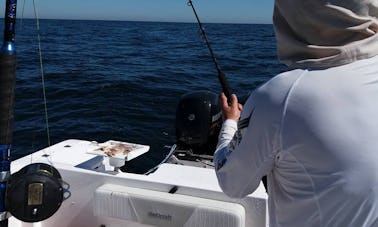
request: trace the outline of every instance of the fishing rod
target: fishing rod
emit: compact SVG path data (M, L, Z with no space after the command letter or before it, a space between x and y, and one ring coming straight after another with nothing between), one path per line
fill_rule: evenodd
M15 40L15 30L16 16L17 0L7 0L6 2L4 24L4 31L3 44L0 51L0 118L0 192L0 227L4 227L8 226L8 213L5 204L5 199L7 184L10 174L10 162L11 164L10 152L12 141L13 119L14 93L16 77L16 54L14 42Z
M191 6L196 18L201 31L201 33L205 40L205 42L209 50L214 63L217 71L218 73L218 77L222 87L223 91L228 99L228 103L230 104L231 98L231 94L233 94L233 92L229 84L225 75L221 70L219 65L214 54L209 42L204 29L200 20L193 4L192 0L188 0L188 6ZM267 192L267 178L265 175L262 179Z
M42 221L52 216L57 210L65 199L70 196L69 185L63 181L58 171L53 166L43 163L33 163L24 167L14 174L10 175L11 157L11 152L13 124L14 94L16 78L16 61L15 38L17 0L6 0L3 43L0 49L0 227L8 227L8 219L11 215L20 220L26 222L37 222Z
M204 29L200 20L193 4L192 0L188 0L187 4L191 7L193 11L197 21L203 37L210 53L211 57L213 61L218 74L218 78L220 83L222 87L222 89L228 100L230 102L233 92L224 73L221 70L213 51L211 47L208 39Z

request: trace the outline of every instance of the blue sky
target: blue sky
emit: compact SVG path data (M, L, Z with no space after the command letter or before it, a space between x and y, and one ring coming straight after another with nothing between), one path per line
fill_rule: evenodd
M89 19L114 20L160 21L181 22L194 22L195 19L190 7L186 6L187 0L34 0L37 6L40 18L71 19ZM273 7L273 0L192 0L198 13L200 18L203 22L244 23L271 23ZM18 17L30 18L34 18L33 5L33 0L18 0ZM5 0L0 0L0 10L4 13L4 8Z

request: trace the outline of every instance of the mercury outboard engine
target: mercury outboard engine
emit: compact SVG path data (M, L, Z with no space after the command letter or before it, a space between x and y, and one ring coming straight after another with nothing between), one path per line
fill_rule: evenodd
M182 96L179 102L176 113L176 137L178 149L186 150L190 150L195 154L212 156L215 150L218 139L218 135L222 124L221 113L221 108L219 95L208 91L197 91L188 93Z

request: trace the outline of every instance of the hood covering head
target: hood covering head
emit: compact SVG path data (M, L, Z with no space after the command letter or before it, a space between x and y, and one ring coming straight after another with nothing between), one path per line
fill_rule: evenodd
M278 54L279 60L290 67L311 68L326 68L350 63L356 60L368 58L378 54L378 0L275 0L274 14L273 18L277 42Z

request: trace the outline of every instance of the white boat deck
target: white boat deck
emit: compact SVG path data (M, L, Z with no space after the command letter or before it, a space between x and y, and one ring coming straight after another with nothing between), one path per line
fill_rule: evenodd
M39 223L22 223L14 218L10 219L10 226L15 227L33 226L38 227L52 226L56 227L77 226L83 227L104 226L108 227L123 226L181 226L180 221L175 222L174 218L184 213L189 212L193 218L200 204L212 204L216 207L222 207L221 203L237 205L243 207L244 212L240 219L244 223L231 225L207 224L194 223L188 219L184 226L201 226L205 227L238 226L244 227L267 226L267 195L262 184L254 193L242 199L231 199L224 195L218 185L214 170L210 169L172 164L163 164L154 172L148 175L144 175L120 172L109 165L109 158L87 153L93 142L80 140L67 140L12 162L11 170L12 174L25 166L32 163L41 162L50 164L58 169L64 181L70 185L71 197L64 201L61 207L51 218ZM160 209L166 207L170 208L180 206L167 215L159 215L149 212L149 217L144 217L141 211L137 211L137 204L145 204L135 198L150 196L149 206L155 204ZM128 213L120 214L114 207L124 207L127 201L133 201L134 210L135 214ZM193 201L189 207L196 207L192 213L186 210L181 210L179 201ZM168 223L155 222L151 225L151 219L162 219L162 217L170 217L160 221ZM106 194L111 189L114 189L114 193ZM98 211L113 210L111 213ZM116 201L124 201L122 206ZM118 199L114 201L116 191ZM145 193L144 196L140 195L136 192ZM98 203L99 199L106 202ZM173 205L174 201L179 204ZM209 203L205 201L214 201Z

